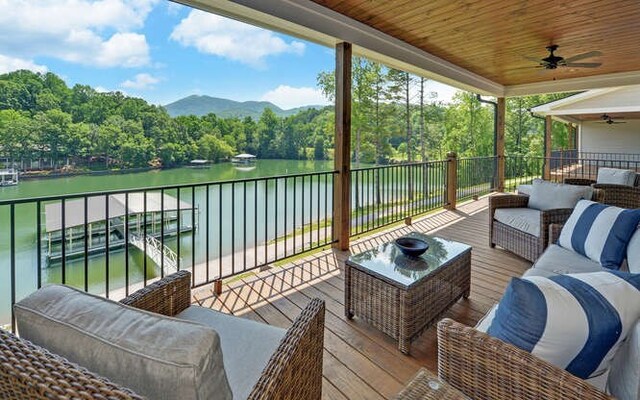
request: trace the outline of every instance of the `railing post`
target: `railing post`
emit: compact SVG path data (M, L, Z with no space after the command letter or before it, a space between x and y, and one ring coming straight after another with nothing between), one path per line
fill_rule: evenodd
M350 43L343 42L336 45L336 59L335 82L336 93L335 100L335 116L334 167L338 174L333 187L333 214L335 247L341 250L348 250L349 245L351 214L350 199L350 169L351 115L351 86L352 64L352 47Z
M551 174L551 161L552 139L552 118L548 114L545 118L545 125L544 148L544 157L543 180L550 180Z
M445 208L448 210L456 210L457 190L457 154L454 152L449 152L447 155L447 167L446 190L446 201Z
M497 157L497 186L496 188L498 192L504 192L505 188L505 126L506 102L504 97L499 97L497 100L497 111L496 115L497 119L496 129L497 127L496 136L496 152L495 156Z

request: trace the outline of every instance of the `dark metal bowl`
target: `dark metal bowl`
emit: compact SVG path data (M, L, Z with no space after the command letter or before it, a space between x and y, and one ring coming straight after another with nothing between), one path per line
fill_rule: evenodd
M418 257L426 251L429 247L428 243L422 240L417 238L407 237L403 237L396 239L395 243L402 253L408 256Z

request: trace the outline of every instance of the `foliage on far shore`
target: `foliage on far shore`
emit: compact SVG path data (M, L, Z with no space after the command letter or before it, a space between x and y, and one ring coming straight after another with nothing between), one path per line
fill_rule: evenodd
M165 109L119 92L100 92L89 86L77 84L70 88L57 74L21 70L0 75L0 157L16 163L37 161L53 171L70 165L92 169L128 168L183 165L196 158L217 162L239 153L250 153L264 159L328 159L333 155L334 108L307 109L286 117L279 117L270 109L266 108L257 121L251 118L220 118L214 114L171 117ZM353 63L352 142L352 158L355 162L384 164L396 161L414 161L443 159L448 151L456 151L460 157L487 156L493 154L493 110L479 102L474 94L460 91L449 104L441 102L435 93L424 91L426 80L356 56ZM508 154L542 155L543 123L529 114L530 107L566 96L566 94L551 94L507 99L506 133ZM333 70L318 74L318 86L330 99L334 93ZM567 146L566 127L554 123L554 148Z

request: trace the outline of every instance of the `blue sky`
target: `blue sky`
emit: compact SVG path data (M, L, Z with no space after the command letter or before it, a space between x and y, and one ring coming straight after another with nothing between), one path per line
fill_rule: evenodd
M120 90L129 95L141 97L152 103L165 104L192 94L200 94L239 100L268 100L283 108L327 103L315 85L318 72L333 69L334 53L332 49L162 0L0 0L0 73L22 68L57 73L70 85L77 83L87 84L105 91ZM440 100L449 101L453 88L433 83L428 89L438 92Z

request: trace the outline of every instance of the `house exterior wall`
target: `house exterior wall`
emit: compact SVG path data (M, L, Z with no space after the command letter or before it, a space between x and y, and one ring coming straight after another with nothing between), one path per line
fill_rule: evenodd
M586 122L582 122L580 127L579 144L579 148L581 152L598 152L613 153L640 154L640 120L625 120L625 124L616 124L610 125L593 121Z

